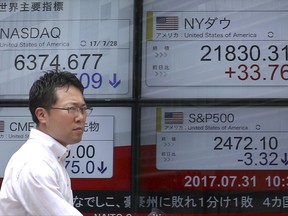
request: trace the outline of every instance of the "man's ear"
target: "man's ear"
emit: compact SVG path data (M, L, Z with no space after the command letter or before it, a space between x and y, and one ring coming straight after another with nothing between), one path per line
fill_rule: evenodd
M47 112L44 108L40 107L39 107L35 109L35 114L38 119L40 124L42 123L46 123Z

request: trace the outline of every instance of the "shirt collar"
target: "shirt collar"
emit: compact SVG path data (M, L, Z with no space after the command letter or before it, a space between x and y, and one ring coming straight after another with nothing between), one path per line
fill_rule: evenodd
M66 158L70 149L69 145L67 148L50 136L39 130L32 127L29 138L32 139L34 139L41 140L43 144L51 150L58 161L64 161Z

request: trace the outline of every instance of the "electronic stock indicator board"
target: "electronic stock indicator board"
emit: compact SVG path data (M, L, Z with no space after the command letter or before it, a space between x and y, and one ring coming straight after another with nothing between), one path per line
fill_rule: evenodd
M80 143L69 146L70 150L65 162L65 167L71 179L74 198L74 205L86 216L104 212L122 213L131 211L132 203L126 204L127 200L131 197L131 127L131 107L94 107L93 111L87 118L85 125L84 134ZM29 138L30 130L37 125L32 121L28 107L5 107L0 109L0 187L4 174L5 168L10 158Z
M96 0L88 0L82 1L78 0L68 1L64 0L38 1L29 0L11 1L0 0L0 52L1 56L0 73L0 99L27 99L30 86L40 76L43 71L52 70L68 71L76 75L84 85L86 98L96 99L131 98L132 96L133 34L134 0L118 0L112 1Z
M248 98L288 98L288 67L287 63L288 59L288 28L286 24L288 17L288 2L283 0L270 0L266 1L258 0L251 1L247 0L232 1L228 0L212 0L195 1L191 0L175 1L144 1L143 6L142 80L142 98Z
M152 207L169 214L182 215L227 215L257 215L267 213L274 216L283 214L288 212L286 204L288 183L288 149L287 145L288 139L288 111L287 107L259 106L173 106L160 106L158 107L143 107L141 121L142 128L141 135L140 197L143 202L140 209L147 210Z

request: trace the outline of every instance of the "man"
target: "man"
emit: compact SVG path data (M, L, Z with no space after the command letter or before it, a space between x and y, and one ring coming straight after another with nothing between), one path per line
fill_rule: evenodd
M56 215L63 216L82 215L77 209L73 207L73 197L71 188L70 179L66 171L64 162L69 150L69 145L80 142L83 134L86 117L91 110L86 105L83 95L84 88L80 81L72 74L68 72L58 72L52 71L44 74L39 80L35 81L30 90L29 97L29 107L33 120L36 124L36 128L32 129L28 140L11 158L6 168L0 194L0 215L13 215L18 216L39 215Z

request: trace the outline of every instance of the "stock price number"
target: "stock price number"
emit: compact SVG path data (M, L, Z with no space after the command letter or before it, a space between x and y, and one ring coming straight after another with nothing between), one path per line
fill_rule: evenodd
M93 159L95 156L96 151L94 146L92 145L88 145L86 146L82 145L78 145L75 149L71 149L68 154L66 160L65 168L72 173L76 175L90 175L94 173L96 169L96 166Z
M271 81L279 79L284 81L288 80L288 64L278 65L280 64L269 64L267 67L269 71L269 73L264 76L263 75L261 67L257 64L248 65L244 64L239 64L236 68L230 67L225 71L224 72L230 79L235 78L241 81L252 80L250 81L265 80Z
M102 74L97 72L91 73L84 72L80 73L75 73L72 71L79 70L89 71L92 70L96 70L103 55L104 54L87 53L77 54L73 53L65 57L61 55L57 54L53 55L45 54L37 54L39 55L32 54L24 55L20 54L15 57L14 64L15 69L19 71L26 70L43 70L46 68L55 68L56 70L61 69L65 70L67 69L71 72L76 75L83 85L85 89L90 88L95 89L99 89L103 83Z
M254 44L250 45L241 45L237 46L233 45L219 45L215 47L208 45L203 45L200 50L204 52L201 58L201 61L228 61L232 62L233 61L255 61L253 62L262 61L266 61L267 59L271 61L275 61L279 60L288 61L288 45L278 47L277 45L272 45L268 46L267 50L265 50L265 56L262 57L261 49L259 45ZM266 43L265 46L266 48Z
M241 137L243 136L227 137L222 137L218 136L213 139L215 143L214 148L215 151L244 151L243 157L238 159L238 162L242 163L246 166L277 166L279 165L278 161L280 157L277 152L279 145L278 140L275 136L269 137L265 137L265 136L255 140L249 136Z
M279 165L278 161L280 158L277 152L261 152L257 153L253 152L246 152L245 154L244 152L244 157L237 160L247 166L277 166Z
M104 54L95 54L86 53L82 54L71 54L66 58L68 59L61 59L60 55L58 54L54 55L44 54L35 55L35 54L22 55L22 54L16 56L14 61L14 65L16 70L22 70L26 69L31 70L36 70L34 69L43 70L47 67L52 67L56 69L60 69L61 67L64 69L69 68L67 69L72 70L83 69L81 70L90 69L94 68L93 69L96 70L99 62L103 55ZM59 63L63 61L65 62L64 66ZM92 68L91 67L92 64Z
M214 146L214 150L221 150L219 151L228 150L243 150L245 151L258 150L259 148L263 150L276 150L278 147L278 140L275 136L269 137L262 137L258 140L257 138L256 142L253 138L254 137L246 136L225 137L218 136L214 138L215 145Z
M288 61L288 45L276 45L274 44L270 45L262 44L265 49L256 44L246 45L233 45L220 45L216 46L204 45L201 47L202 55L200 58L201 61L214 61L219 62L224 61L233 62L237 61L240 62L244 62L237 65L232 65L223 71L226 76L230 79L234 78L240 81L255 81L259 80L264 81L270 81L277 80L284 81L288 80L288 64L284 64ZM261 66L260 62L265 62L269 61L272 63L265 65ZM281 61L281 64L274 62ZM245 63L247 61L250 63Z

